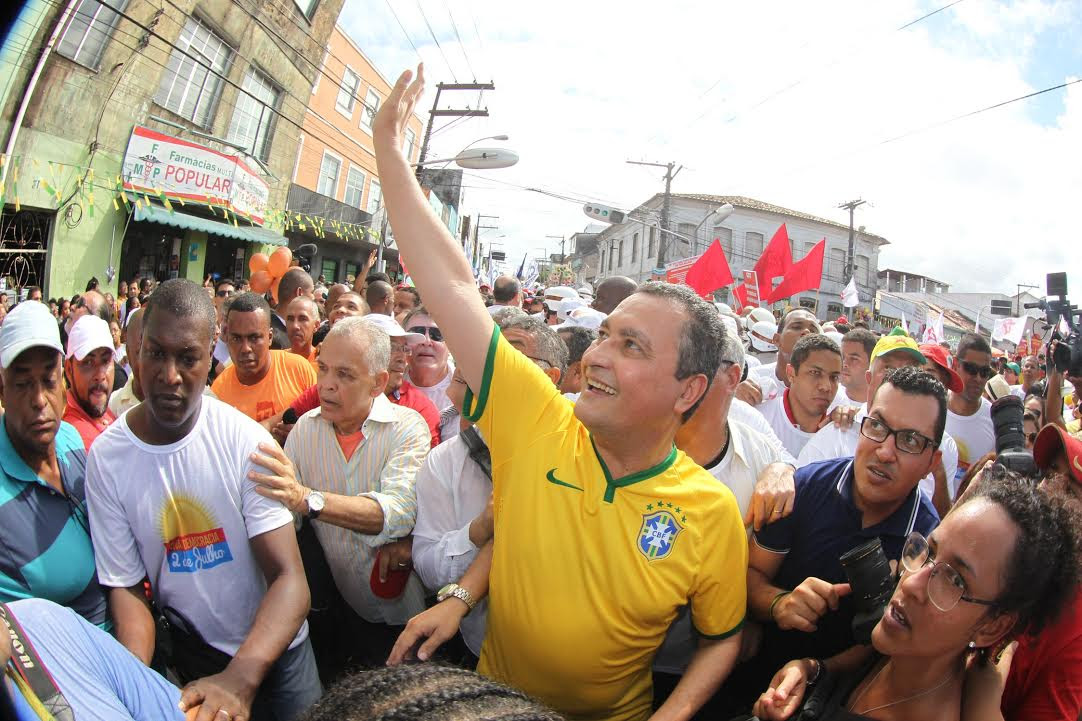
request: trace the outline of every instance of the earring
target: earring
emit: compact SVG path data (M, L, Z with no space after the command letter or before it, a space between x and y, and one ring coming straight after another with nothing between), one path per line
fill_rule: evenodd
M968 645L968 648L971 649L975 649L976 647L975 641L970 641Z

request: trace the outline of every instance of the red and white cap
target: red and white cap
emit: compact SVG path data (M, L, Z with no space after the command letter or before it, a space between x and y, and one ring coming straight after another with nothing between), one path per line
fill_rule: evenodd
M1061 450L1065 454L1071 475L1075 482L1082 484L1082 440L1066 431L1061 427L1054 424L1048 424L1039 433L1034 443L1033 452L1034 459L1038 467L1045 469L1050 468L1056 457Z

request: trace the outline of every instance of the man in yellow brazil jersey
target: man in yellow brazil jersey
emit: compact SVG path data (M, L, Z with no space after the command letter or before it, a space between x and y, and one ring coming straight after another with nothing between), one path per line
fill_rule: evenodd
M583 356L584 390L576 405L565 399L539 367L502 337L482 302L465 255L424 198L402 149L406 124L423 89L422 68L403 74L375 120L374 139L386 206L397 241L422 297L442 299L430 309L469 387L463 415L475 423L491 450L495 541L486 546L459 582L440 590L437 606L412 620L388 660L393 664L414 653L423 659L457 630L459 621L484 594L489 596L488 621L478 671L543 700L571 719L642 720L652 717L651 660L680 608L688 606L700 641L686 674L653 719L689 719L725 679L737 658L746 605L747 542L733 493L673 446L675 432L700 403L717 371L725 330L715 309L686 288L664 283L646 284L620 304L601 326L599 338Z

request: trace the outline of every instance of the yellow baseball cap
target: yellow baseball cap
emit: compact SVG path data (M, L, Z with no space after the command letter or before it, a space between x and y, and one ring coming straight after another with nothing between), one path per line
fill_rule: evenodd
M873 362L877 357L898 351L909 353L923 365L927 363L925 356L921 353L915 340L899 327L894 329L891 333L880 338L873 349L869 362Z

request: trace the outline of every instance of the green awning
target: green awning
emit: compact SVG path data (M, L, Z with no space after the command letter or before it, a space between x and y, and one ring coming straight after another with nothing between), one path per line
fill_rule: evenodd
M287 238L273 231L256 226L239 225L235 226L231 223L222 222L201 217L174 210L173 214L162 206L146 203L135 208L134 220L152 222L178 228L201 231L210 234L260 244L283 246L288 244Z

